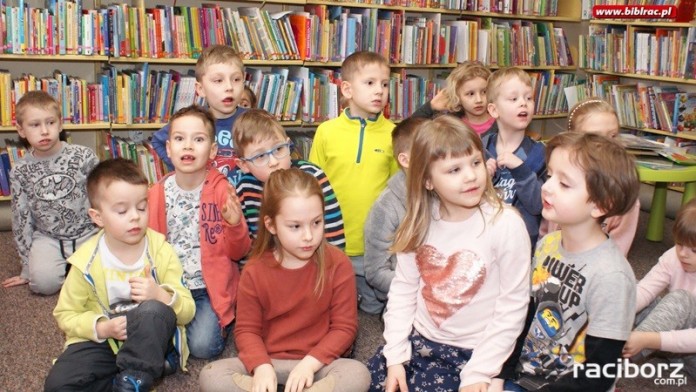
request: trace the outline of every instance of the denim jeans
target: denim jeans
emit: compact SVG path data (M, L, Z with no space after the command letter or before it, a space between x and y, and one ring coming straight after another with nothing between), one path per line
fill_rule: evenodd
M224 328L220 327L218 318L212 308L207 290L206 288L190 290L196 305L196 311L194 319L186 326L187 340L190 353L194 357L202 359L209 359L217 356L221 354L225 347L227 337L231 329L231 325Z

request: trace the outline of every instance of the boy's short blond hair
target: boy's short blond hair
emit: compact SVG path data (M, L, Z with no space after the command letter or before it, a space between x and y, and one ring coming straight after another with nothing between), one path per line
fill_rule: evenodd
M256 141L260 141L275 138L286 140L288 137L283 127L275 117L263 109L251 108L238 116L233 125L234 145L236 150L237 156L244 157L244 149L250 144Z
M376 64L386 67L388 69L390 68L389 63L383 56L374 52L364 51L360 51L352 54L343 61L341 68L341 79L344 81L351 81L361 70L361 69L367 65Z
M60 105L51 95L46 92L41 90L31 91L24 94L16 105L15 112L15 117L17 124L21 125L23 124L24 116L26 109L30 107L44 109L42 110L52 111L57 115L58 120L62 122L62 117Z
M459 96L459 91L465 83L476 78L480 78L487 81L491 74L490 70L479 62L468 61L461 64L452 71L448 76L446 80L446 85L444 92L448 99L448 110L451 112L456 112L462 110L462 108Z
M636 167L633 157L619 143L601 135L575 132L564 132L555 136L547 143L546 152L546 159L548 163L554 150L561 148L568 151L571 162L584 170L589 202L593 203L605 212L604 218L626 214L633 208L638 197L640 184Z
M173 114L169 121L170 128L169 137L171 138L172 134L171 130L175 120L185 117L189 116L199 118L203 123L210 136L213 141L216 139L216 135L215 120L211 113L203 107L196 105L190 105L192 106L185 107Z
M122 158L109 159L101 162L91 170L87 178L87 195L92 209L99 209L99 203L101 192L112 183L116 181L123 181L132 185L141 185L148 186L148 180L138 166L133 161Z
M244 73L244 65L241 56L229 46L225 45L215 45L207 48L203 51L197 61L195 68L195 76L197 81L201 81L208 67L215 64L231 64L237 66Z
M488 79L487 88L487 98L489 103L493 103L501 93L500 86L505 82L513 78L518 78L523 83L531 88L532 84L531 78L528 73L521 69L516 67L506 67L498 70L492 73Z
M410 117L405 120L398 123L392 131L392 141L394 157L398 160L398 155L402 153L409 153L412 145L413 136L418 128L428 120L426 118L418 117Z

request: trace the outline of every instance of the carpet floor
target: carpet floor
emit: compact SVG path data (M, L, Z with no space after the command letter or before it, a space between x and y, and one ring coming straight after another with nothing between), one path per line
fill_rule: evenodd
M64 339L52 315L57 296L44 297L31 294L26 285L18 288L4 289L0 287L0 391L42 391L45 377L50 369L52 361L61 353ZM659 256L672 246L671 229L672 221L668 219L665 228L665 239L658 243L644 240L648 213L642 212L635 242L628 257L638 279L645 275L656 262ZM380 317L366 314L361 312L359 316L360 329L355 348L356 359L366 361L382 343L382 335L383 325ZM192 359L189 362L189 372L185 374L180 372L163 380L157 387L157 391L198 391L198 374L208 361ZM0 232L0 281L19 273L19 263L11 232ZM623 392L693 390L696 380L689 378L685 387L655 385L661 381L651 378L640 377L633 379L621 379L617 387ZM222 357L226 357L235 354L233 342L231 338Z

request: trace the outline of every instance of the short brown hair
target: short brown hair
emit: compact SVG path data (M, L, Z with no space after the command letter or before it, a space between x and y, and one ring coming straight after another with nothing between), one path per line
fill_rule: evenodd
M696 199L693 199L682 206L676 216L672 230L674 243L691 248L696 248Z
M531 78L528 73L521 69L516 67L508 67L506 68L502 68L492 73L488 79L487 90L487 94L488 102L491 103L497 98L500 93L500 87L502 83L513 78L519 78L526 86L532 87L532 83Z
M288 137L283 127L275 117L263 109L257 109L251 108L240 114L234 122L233 127L234 146L238 157L243 157L245 147L254 142L270 139L274 137L278 137L284 140Z
M206 109L200 106L196 105L190 105L192 106L185 107L179 110L174 114L172 116L169 121L170 132L169 134L171 138L171 130L175 121L180 118L189 116L198 118L203 121L204 125L210 136L213 141L217 138L216 137L215 120L210 112Z
M626 214L633 208L638 197L640 184L637 171L633 157L618 143L601 135L575 132L564 132L555 136L547 143L546 158L548 163L554 150L559 148L566 149L569 153L571 162L584 170L589 202L593 203L605 212L604 218Z
M98 209L99 207L98 201L100 196L100 191L115 181L123 181L132 185L143 185L148 186L148 180L138 166L133 161L122 158L116 158L100 162L89 174L87 178L87 193L91 208Z
M62 122L62 117L60 105L51 95L44 91L40 90L26 92L22 97L21 97L16 106L15 111L15 117L17 124L22 125L25 112L28 107L40 108L40 109L52 111L56 114L58 120Z
M613 106L604 100L594 97L582 101L573 106L569 112L568 119L568 130L573 131L583 131L578 128L584 118L593 113L603 112L612 114L618 118L616 111Z
M459 96L459 91L465 83L476 78L480 78L487 81L491 75L491 71L479 62L468 61L461 64L452 71L448 76L446 80L445 94L448 99L448 111L455 112L462 110L462 108Z
M212 45L214 46L207 47L201 54L197 61L195 68L195 72L196 80L200 82L206 71L209 66L222 63L225 64L231 64L239 67L242 72L244 72L244 66L243 61L239 54L233 50L230 46L224 45Z
M409 152L411 148L414 133L420 125L426 122L427 118L415 117L410 117L396 125L392 132L392 138L393 152L396 159L400 153Z
M344 81L351 81L361 70L361 69L367 65L374 64L382 65L388 69L390 68L389 63L383 56L375 52L363 51L358 51L347 57L343 62L341 68L341 79Z

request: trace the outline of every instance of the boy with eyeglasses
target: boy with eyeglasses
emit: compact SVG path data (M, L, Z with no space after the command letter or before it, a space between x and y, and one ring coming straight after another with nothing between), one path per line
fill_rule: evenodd
M329 180L321 168L311 163L301 160L292 160L290 155L293 146L283 127L272 115L261 109L248 109L245 113L241 114L235 122L233 132L237 157L237 164L243 173L236 187L236 192L242 207L242 211L252 237L256 237L263 187L272 172L282 169L287 169L294 167L313 175L318 181L323 190L325 205L325 238L329 243L342 249L345 247L345 240L342 213L337 199Z
M149 212L149 227L165 235L168 242L172 244L183 267L183 280L186 287L190 290L196 305L195 317L186 327L189 351L195 357L208 360L222 353L235 316L236 297L240 276L238 263L250 249L251 242L234 189L223 174L211 167L210 162L215 158L218 146L215 142L215 121L210 112L198 106L191 106L182 109L173 115L169 124L169 138L166 143L167 153L175 168L175 172L154 185L148 192Z

